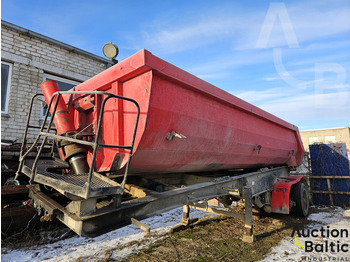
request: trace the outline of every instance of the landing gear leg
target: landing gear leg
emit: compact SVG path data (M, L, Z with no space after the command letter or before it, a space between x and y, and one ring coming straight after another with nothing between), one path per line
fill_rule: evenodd
M244 187L243 192L243 197L245 200L245 233L243 237L242 241L245 242L251 243L255 241L255 237L253 233L253 222L252 203L252 189L249 187Z

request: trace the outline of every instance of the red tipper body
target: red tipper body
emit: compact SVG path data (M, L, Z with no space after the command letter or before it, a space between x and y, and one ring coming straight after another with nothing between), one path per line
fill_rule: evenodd
M301 163L304 151L297 127L282 120L164 61L144 49L76 87L74 91L104 91L136 100L141 108L140 118L135 141L134 153L130 165L130 173L151 173L190 172L221 170L236 168L252 168L287 165L296 167ZM136 108L132 103L118 99L110 99L106 104L102 126L100 143L116 145L131 145L136 116ZM74 95L70 113L77 131L83 130L93 136L96 132L97 123L102 97L95 95ZM95 171L118 171L126 165L128 151L122 149L100 148L97 153ZM87 157L90 166L92 150L90 148ZM64 95L65 103L68 104L69 95Z

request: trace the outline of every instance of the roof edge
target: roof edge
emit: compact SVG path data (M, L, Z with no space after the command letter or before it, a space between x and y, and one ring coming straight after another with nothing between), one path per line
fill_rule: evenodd
M339 127L325 128L314 129L304 130L299 131L302 132L307 132L322 131L331 130L342 129L346 129L346 128L350 129L350 127L346 126L342 127Z
M108 65L109 66L113 65L113 63L109 60L84 50L70 45L65 43L49 37L33 31L22 27L11 23L4 20L1 20L1 25L5 26L20 32L26 35L38 38L52 44L56 45L65 49L69 51L87 56L95 59Z

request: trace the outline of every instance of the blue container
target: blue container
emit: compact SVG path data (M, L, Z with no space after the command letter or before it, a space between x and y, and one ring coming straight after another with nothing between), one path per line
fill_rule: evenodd
M349 165L349 160L347 154L346 145L343 143L336 143L334 144L315 144L310 146L309 145L312 171L311 180L311 190L316 191L328 191L327 178L318 178L312 179L312 176L350 176ZM350 192L350 179L329 178L330 186L332 192ZM350 206L350 195L342 194L332 194L334 206ZM331 205L330 197L329 194L321 193L313 193L313 202L317 205Z

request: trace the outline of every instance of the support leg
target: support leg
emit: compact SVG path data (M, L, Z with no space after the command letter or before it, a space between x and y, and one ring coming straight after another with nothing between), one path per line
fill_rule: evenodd
M150 233L150 227L146 225L138 220L134 218L130 218L131 223L134 225L135 225L141 229L146 233Z
M251 243L255 241L255 237L253 233L253 221L252 202L252 191L250 187L244 187L243 192L243 196L245 200L245 233L242 240L245 242Z
M189 216L190 210L189 205L184 205L183 210L183 216L181 221L180 222L181 225L186 226L189 224Z
M184 205L183 208L183 216L179 224L178 224L171 229L171 232L176 232L180 230L181 230L189 225L189 215L190 209L189 205Z

